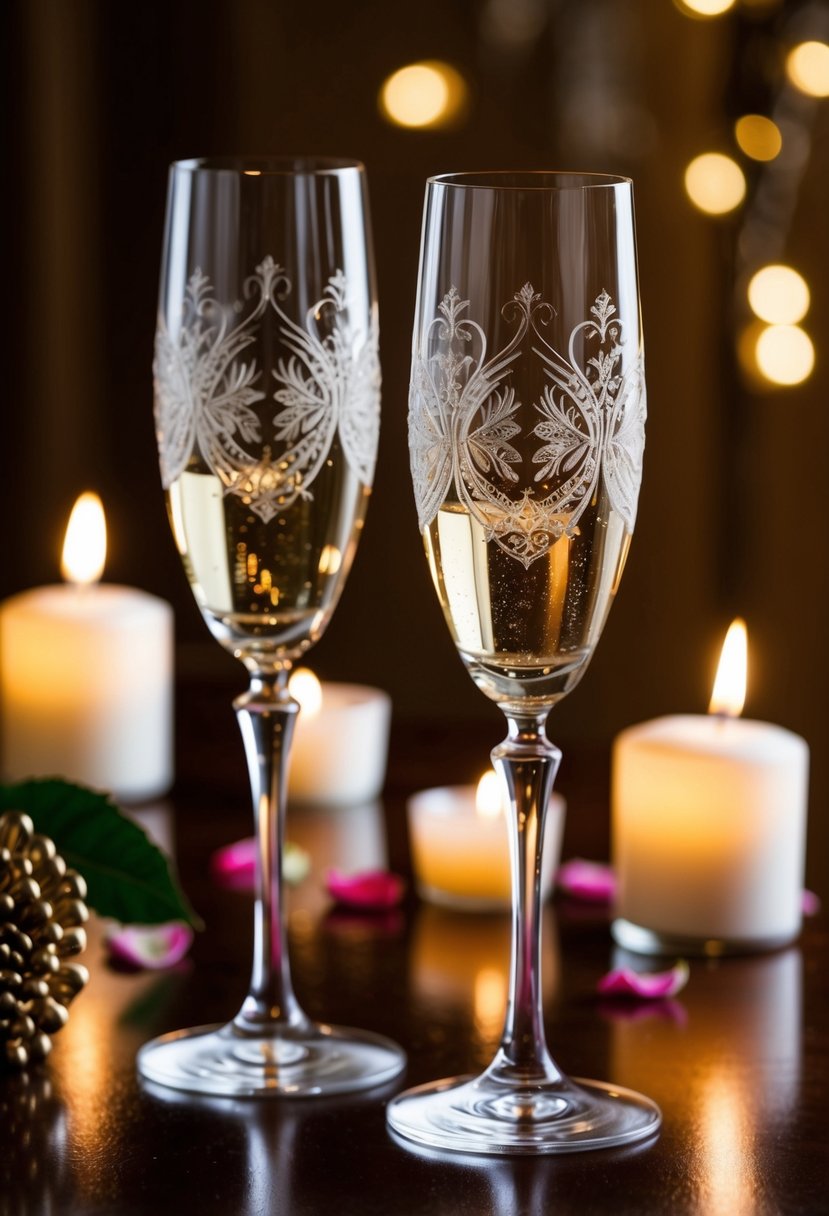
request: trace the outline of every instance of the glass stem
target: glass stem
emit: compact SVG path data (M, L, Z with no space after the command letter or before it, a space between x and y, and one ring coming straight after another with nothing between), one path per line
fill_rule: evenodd
M509 730L507 739L492 751L492 761L508 791L512 897L512 942L510 988L504 1033L497 1056L487 1071L488 1078L510 1085L544 1083L563 1079L549 1053L544 1030L541 985L541 871L545 818L562 753L545 737L546 712L535 717L507 717Z
M281 1025L298 1026L305 1024L307 1020L296 999L292 988L282 890L282 868L288 756L299 706L287 690L288 666L272 672L252 672L248 691L234 701L234 708L243 738L251 785L257 850L253 964L249 992L232 1025L244 1035L266 1034Z

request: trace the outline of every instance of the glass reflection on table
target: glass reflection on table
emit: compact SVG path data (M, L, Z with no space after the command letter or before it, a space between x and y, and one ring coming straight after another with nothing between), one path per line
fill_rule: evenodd
M419 1007L413 1016L416 1022L435 1027L460 1018L472 1028L472 1047L475 1064L487 1064L498 1045L504 1024L510 964L510 918L508 912L470 913L422 903L415 914L410 961L411 988ZM554 909L548 905L544 912L542 943L542 990L545 1004L553 999L558 988L560 969L560 950Z

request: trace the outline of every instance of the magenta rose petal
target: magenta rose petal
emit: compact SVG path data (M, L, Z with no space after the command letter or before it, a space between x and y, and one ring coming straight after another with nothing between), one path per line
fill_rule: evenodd
M193 942L193 933L189 926L182 922L173 922L159 926L123 926L108 937L107 944L111 958L132 967L149 970L159 970L172 967L184 957Z
M339 871L333 869L328 871L326 878L326 889L338 904L347 907L385 910L396 906L401 902L405 887L405 882L400 876L384 870L365 871L351 875L346 875Z
M574 899L595 903L608 903L614 899L616 891L616 881L615 874L611 866L578 858L574 858L559 867L556 878L558 888Z
M643 1000L656 1000L674 996L684 988L689 978L689 967L685 961L680 960L674 967L667 971L655 973L641 974L628 969L620 969L612 970L602 977L597 986L598 993L605 996L621 996Z
M255 838L251 837L237 841L214 852L211 859L211 872L221 886L236 890L250 890L254 888L256 879L257 846ZM283 880L289 884L297 884L307 876L310 868L310 857L306 851L290 841L286 841L283 850Z
M234 842L215 851L211 860L211 870L215 877L222 881L227 881L234 884L248 881L252 884L255 878L256 854L256 840L251 837Z
M802 903L801 907L803 916L808 917L814 916L820 912L822 904L820 896L816 893L808 889L804 889L802 893Z

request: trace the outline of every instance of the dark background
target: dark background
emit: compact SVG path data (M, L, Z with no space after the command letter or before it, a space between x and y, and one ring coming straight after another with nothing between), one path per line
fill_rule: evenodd
M806 156L791 173L791 215L771 224L762 252L796 265L811 284L813 305L805 323L817 347L817 369L803 387L777 390L744 384L734 359L744 229L765 182L763 167L741 159L750 183L746 207L715 220L694 210L683 192L683 167L702 150L736 151L730 128L744 111L771 112L779 98L785 42L825 34L826 5L745 0L717 21L692 21L667 0L422 0L418 3L240 0L127 4L106 0L8 0L2 5L5 324L1 595L56 579L65 520L78 492L93 487L104 497L110 533L107 579L138 585L174 602L182 663L242 684L242 672L207 639L169 535L158 477L152 419L151 362L167 164L178 157L232 152L356 155L367 163L378 264L384 385L382 438L374 498L360 552L337 614L311 659L320 674L386 686L403 721L438 715L481 721L481 759L503 732L498 713L473 687L456 657L429 584L408 479L406 399L423 184L430 172L515 167L603 170L630 174L635 179L650 411L645 473L637 531L622 589L588 676L552 717L551 736L608 743L620 727L664 712L705 711L722 636L732 615L742 613L751 631L748 715L780 723L805 735L813 750L812 850L826 848L828 658L826 497L829 280L829 101L799 104ZM465 119L451 130L407 131L389 126L377 109L382 79L402 64L424 58L447 59L464 74L472 93Z

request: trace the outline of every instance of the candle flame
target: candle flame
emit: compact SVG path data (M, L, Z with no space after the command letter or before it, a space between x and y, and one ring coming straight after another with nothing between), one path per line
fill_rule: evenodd
M736 618L729 627L722 650L708 713L720 714L730 717L739 717L745 702L747 678L747 632L745 622L740 618Z
M297 668L290 677L288 686L290 694L299 702L302 715L307 719L315 717L319 714L322 708L323 696L321 683L314 673L309 668Z
M105 567L107 541L105 516L100 496L91 492L85 492L77 499L70 516L66 532L62 554L61 569L64 579L79 586L88 586L99 581Z
M494 819L502 814L502 799L499 779L496 773L490 769L482 775L477 786L475 799L476 811L481 818Z

